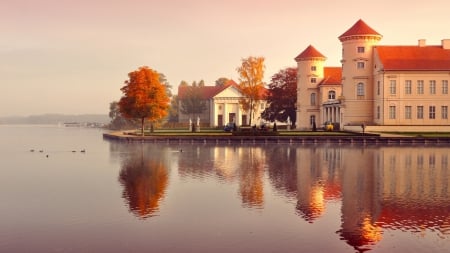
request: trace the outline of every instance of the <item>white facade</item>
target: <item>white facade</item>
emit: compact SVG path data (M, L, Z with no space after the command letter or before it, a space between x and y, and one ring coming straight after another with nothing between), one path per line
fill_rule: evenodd
M207 101L207 110L200 115L201 122L203 123L207 122L210 127L221 127L229 123L234 123L238 126L246 125L250 125L250 112L243 110L240 104L240 100L244 98L236 84L229 84L221 87L206 86L202 87L209 95L205 98ZM253 113L253 117L251 120L251 124L259 124L261 120L261 114L264 110L267 102L263 100L257 102L257 108ZM180 122L189 121L189 115L185 115L179 112L179 116Z

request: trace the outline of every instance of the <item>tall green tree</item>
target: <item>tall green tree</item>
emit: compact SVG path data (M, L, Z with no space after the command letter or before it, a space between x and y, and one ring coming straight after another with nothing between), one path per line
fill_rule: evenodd
M172 91L172 86L168 81L166 77L163 73L159 73L160 77L160 83L165 87L167 96L170 98L173 96Z
M121 89L123 95L119 102L120 111L122 115L128 118L135 118L140 119L141 123L142 135L144 135L144 128L145 120L152 122L164 118L167 114L169 103L169 99L166 93L166 88L160 81L160 74L146 66L144 66L135 71L129 73L128 75L129 79L125 81L125 85Z
M220 78L215 81L215 86L218 86L223 87L229 80L230 82L230 79L223 77Z
M264 57L254 57L250 56L250 57L242 59L241 66L236 69L239 75L239 86L241 93L245 96L240 101L241 106L244 111L250 111L249 124L251 125L252 119L254 116L253 114L260 102L264 97L264 85L263 80L265 67L264 62Z
M179 102L178 95L173 95L171 99L169 111L169 115L168 120L170 122L178 122L179 116L178 118Z
M139 124L135 119L130 119L123 117L120 111L119 103L116 101L114 101L110 103L110 107L109 116L111 119L110 124L109 122L108 128L112 130L119 130L126 129L135 128L140 125Z
M189 86L189 85L186 81L182 80L179 85L179 87Z
M297 68L287 68L281 70L277 73L272 76L271 81L269 85L269 91L266 98L269 105L262 113L262 119L268 120L272 122L276 120L282 122L286 122L289 117L292 124L296 123L296 114L297 92Z
M190 115L193 117L202 113L207 109L207 102L203 94L203 87L197 85L195 81L192 86L184 86L179 88L179 92L178 96L179 106L180 112L184 114Z

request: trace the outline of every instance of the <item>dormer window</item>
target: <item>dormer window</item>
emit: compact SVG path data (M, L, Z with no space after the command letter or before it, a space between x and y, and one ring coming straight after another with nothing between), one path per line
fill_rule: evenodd
M331 100L337 99L336 98L336 92L334 91L329 91L328 95L328 99Z

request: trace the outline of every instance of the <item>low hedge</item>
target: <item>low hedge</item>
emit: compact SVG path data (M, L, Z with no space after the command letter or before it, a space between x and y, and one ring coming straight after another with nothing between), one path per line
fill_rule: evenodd
M233 134L231 135L236 136L278 136L279 134L279 132L267 131L236 131L231 133Z

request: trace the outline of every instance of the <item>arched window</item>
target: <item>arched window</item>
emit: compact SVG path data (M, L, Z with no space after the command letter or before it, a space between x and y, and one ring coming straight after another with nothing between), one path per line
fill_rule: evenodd
M310 104L312 105L316 105L316 93L311 93L310 98Z
M364 83L361 83L361 82L357 84L357 96L364 96L365 91L364 90Z
M328 94L328 98L329 100L333 100L336 99L336 92L334 91L329 91Z

